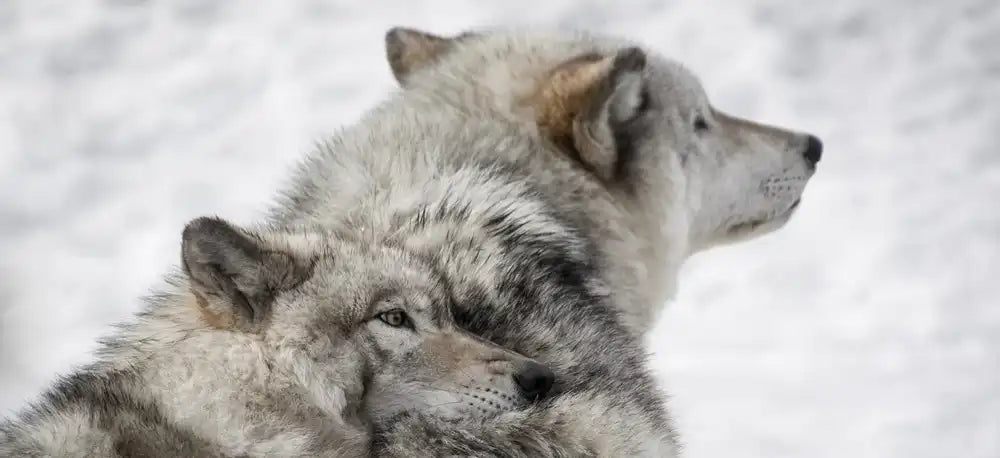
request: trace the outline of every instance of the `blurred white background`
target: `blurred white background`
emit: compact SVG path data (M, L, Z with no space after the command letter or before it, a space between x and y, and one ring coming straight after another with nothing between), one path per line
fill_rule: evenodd
M215 213L243 223L259 217L292 166L318 139L353 121L395 87L383 57L382 34L391 25L409 25L448 35L478 25L535 25L583 28L629 36L683 62L700 75L718 107L740 115L818 133L827 149L797 216L786 228L760 240L699 255L684 268L680 292L649 341L689 457L1000 457L1000 189L1000 2L916 0L805 2L791 0L559 1L446 2L250 1L88 1L0 0L0 416L20 408L57 374L89 361L95 338L128 317L178 258L180 230L188 218Z

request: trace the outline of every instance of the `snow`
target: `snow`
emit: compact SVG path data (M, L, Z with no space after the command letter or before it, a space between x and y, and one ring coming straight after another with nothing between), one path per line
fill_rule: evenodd
M129 316L166 271L176 265L181 227L190 217L215 213L243 223L259 217L294 163L315 141L357 118L394 86L383 57L382 34L391 25L409 25L449 34L479 25L524 24L587 28L630 36L682 61L700 75L718 107L741 115L814 132L824 139L827 152L796 216L783 230L753 242L716 249L693 258L683 271L680 292L649 339L655 368L663 381L689 457L1000 457L1000 282L1000 3L995 1L855 0L832 2L697 0L613 2L579 1L430 2L212 1L149 2L138 0L76 1L0 0L0 413L7 415L30 400L54 376L90 360L95 338Z

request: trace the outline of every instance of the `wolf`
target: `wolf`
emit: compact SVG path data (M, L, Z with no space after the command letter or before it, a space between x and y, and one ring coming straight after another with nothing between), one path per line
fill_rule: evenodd
M654 324L661 309L674 296L679 268L689 256L713 247L756 238L782 227L798 208L804 190L822 156L823 144L817 136L739 118L713 106L696 76L682 65L626 39L583 32L496 29L472 30L449 37L397 26L386 33L384 50L393 75L410 99L452 108L476 119L493 119L510 135L530 138L533 148L496 150L509 163L576 224L596 249L595 255L628 325L641 335ZM470 162L478 160L472 152L466 158L449 160Z
M494 416L543 400L555 378L546 366L479 338L457 327L451 315L449 283L431 264L394 246L308 228L245 230L217 217L201 217L187 224L182 235L182 274L175 277L169 290L153 299L143 314L104 345L101 361L60 381L17 419L0 423L0 456L199 456L368 456L371 431L369 419L417 409L447 422Z

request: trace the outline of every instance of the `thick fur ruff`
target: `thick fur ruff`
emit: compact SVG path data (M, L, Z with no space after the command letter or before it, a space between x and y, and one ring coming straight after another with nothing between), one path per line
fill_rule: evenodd
M243 232L219 222L201 221L185 234L183 278L105 348L101 362L63 381L17 419L0 424L0 455L122 455L150 453L173 456L374 455L383 456L676 456L677 444L662 394L648 370L641 339L674 289L680 263L695 251L764 234L783 225L792 214L821 154L816 137L741 120L711 108L696 78L679 65L622 40L577 33L482 31L449 38L396 28L387 35L387 57L402 89L308 156L265 223ZM532 359L554 371L555 381L544 400L524 408L494 407L509 395L489 398L474 393L466 365L440 372L449 402L429 405L429 395L397 382L409 372L391 371L416 352L394 356L377 342L409 342L416 337L376 327L370 333L330 332L379 325L365 310L328 312L331 296L355 297L379 290L373 279L405 287L432 304L445 304L457 327L436 318L437 332L476 350L453 352L448 345L413 340L412 349L437 348L434 360L501 352L508 363ZM456 396L471 408L442 412L413 406L463 405ZM489 394L507 386L489 385Z

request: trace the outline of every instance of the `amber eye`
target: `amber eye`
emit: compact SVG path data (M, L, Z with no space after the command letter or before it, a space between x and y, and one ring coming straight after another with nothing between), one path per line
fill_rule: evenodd
M696 131L703 131L708 130L709 127L707 121L701 116L697 116L694 121L693 126Z
M401 327L408 326L410 321L408 315L402 310L398 309L394 309L389 311L380 313L376 317L383 322L392 327Z

